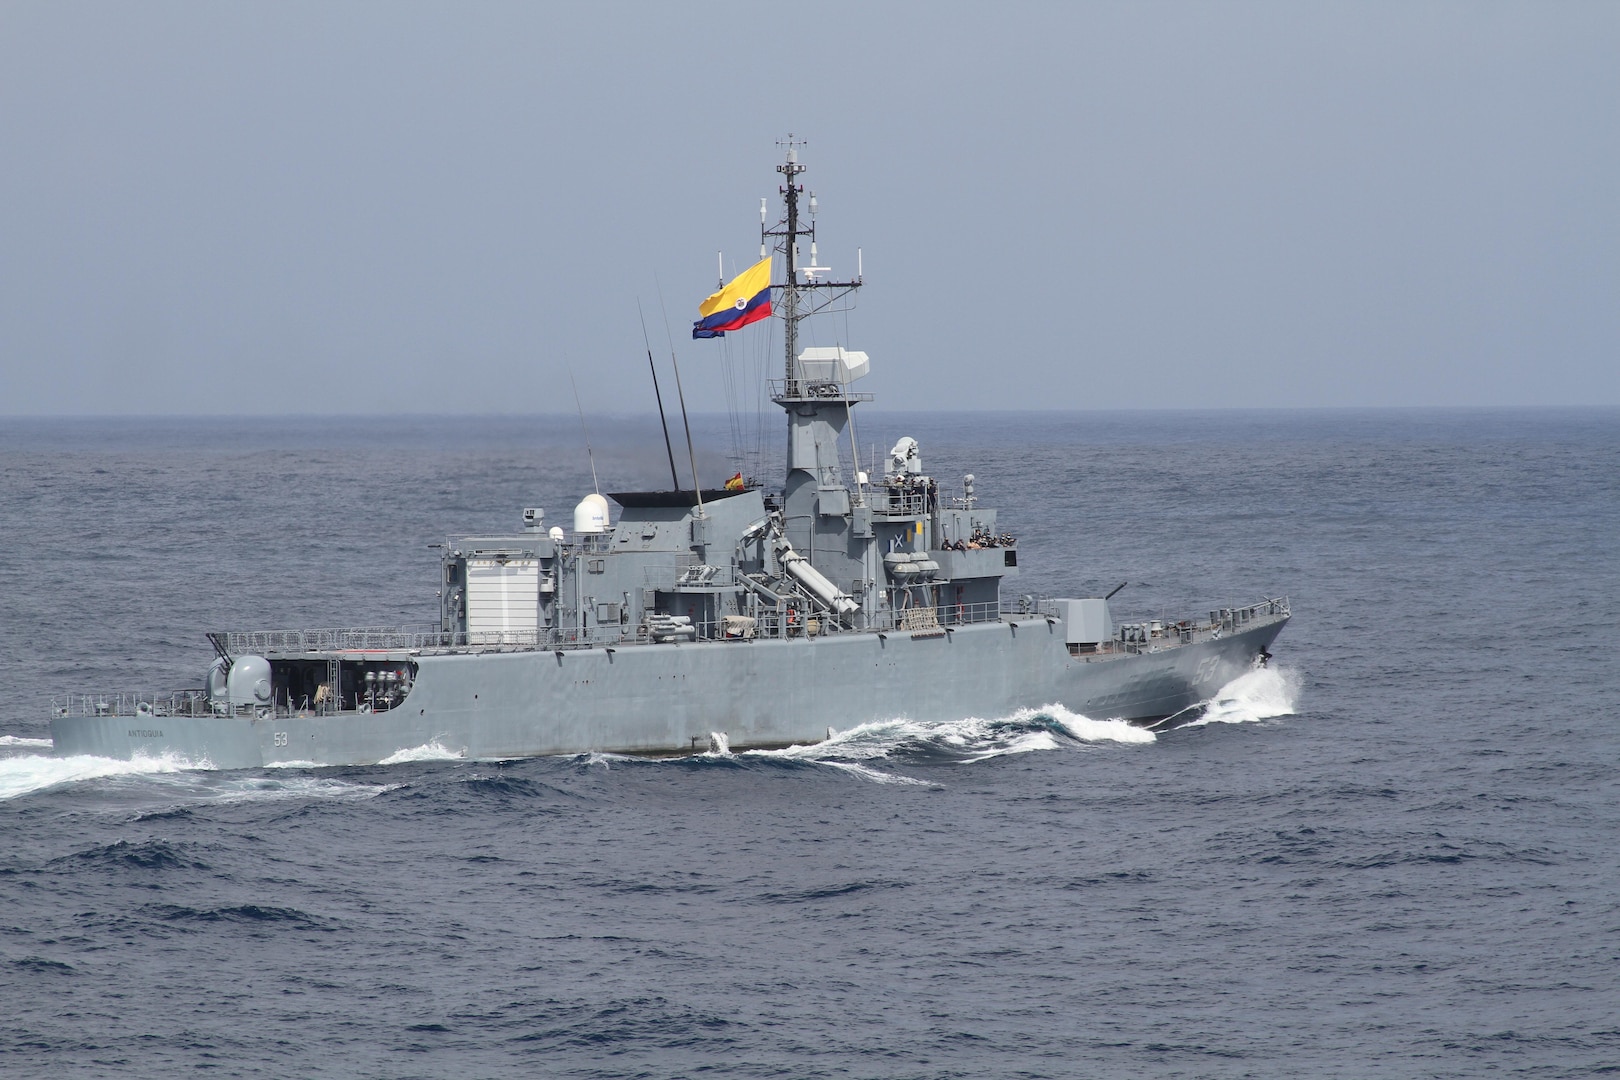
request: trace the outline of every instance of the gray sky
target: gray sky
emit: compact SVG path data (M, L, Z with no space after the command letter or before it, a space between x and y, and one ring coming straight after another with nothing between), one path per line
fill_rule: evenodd
M1620 404L1620 3L813 4L798 9L741 4L76 3L4 1L0 23L0 414L571 412L566 363L589 411L650 410L637 299L646 309L661 363L668 357L663 300L694 408L723 409L722 376L765 361L771 332L753 326L726 343L690 342L688 328L725 252L728 274L757 258L759 197L776 193L777 144L790 130L808 139L806 184L820 196L820 261L848 274L862 246L867 284L856 309L811 334L869 351L883 409Z

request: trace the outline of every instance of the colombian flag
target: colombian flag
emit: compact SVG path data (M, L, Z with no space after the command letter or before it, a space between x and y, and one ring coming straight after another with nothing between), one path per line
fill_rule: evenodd
M693 339L722 337L726 331L735 330L771 315L771 258L766 257L739 275L700 304L700 319L693 323Z

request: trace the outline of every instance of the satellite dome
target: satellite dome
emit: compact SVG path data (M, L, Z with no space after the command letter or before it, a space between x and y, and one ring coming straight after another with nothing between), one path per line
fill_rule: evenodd
M605 497L599 494L593 493L585 497L576 507L574 513L574 531L580 534L599 534L607 531L609 514L609 505Z

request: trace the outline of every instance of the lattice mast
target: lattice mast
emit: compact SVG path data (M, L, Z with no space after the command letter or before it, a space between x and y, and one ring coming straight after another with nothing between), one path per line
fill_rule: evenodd
M770 250L773 237L777 242L774 249L784 254L785 273L783 282L775 286L779 298L778 311L784 323L784 398L800 398L802 389L798 363L798 322L834 299L833 292L841 295L859 288L861 284L859 272L854 279L840 282L817 280L817 272L825 269L816 265L816 198L813 191L808 194L809 224L803 224L800 213L800 197L806 194L804 186L795 179L808 168L798 161L798 149L807 144L790 134L786 142L785 162L775 167L786 182L778 187L785 204L785 216L772 227L765 223L765 208L762 199L761 257ZM807 280L799 282L798 241L802 236L810 241L811 263L802 269ZM801 293L828 294L809 311L801 310Z

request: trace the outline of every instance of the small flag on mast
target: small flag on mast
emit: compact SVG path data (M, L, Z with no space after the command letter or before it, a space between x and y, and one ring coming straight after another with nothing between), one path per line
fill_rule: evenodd
M693 339L722 337L726 333L771 315L771 258L766 257L739 275L701 303L699 309L701 318L693 323Z

